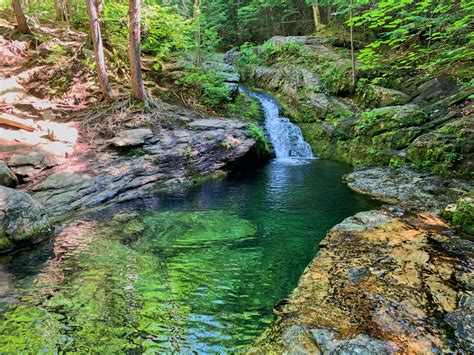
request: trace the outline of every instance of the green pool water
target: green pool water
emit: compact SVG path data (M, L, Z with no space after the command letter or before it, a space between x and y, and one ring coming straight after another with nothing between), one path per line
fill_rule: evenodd
M242 352L273 320L272 306L291 292L303 270L317 252L318 244L329 228L356 212L376 207L376 203L349 190L341 181L341 176L349 171L347 166L326 160L315 160L302 164L274 161L263 167L230 176L185 193L139 201L66 224L54 242L11 256L0 258L0 353L36 352L119 353L223 353Z

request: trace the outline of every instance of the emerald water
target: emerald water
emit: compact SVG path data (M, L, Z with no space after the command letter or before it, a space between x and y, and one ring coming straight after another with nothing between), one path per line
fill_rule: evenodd
M0 258L0 352L8 353L27 352L125 352L129 353L156 352L207 352L220 353L242 351L258 336L273 319L272 306L291 292L305 267L317 252L319 242L330 227L356 212L374 207L374 202L350 191L341 181L341 176L349 170L345 165L325 160L313 160L297 163L274 161L260 168L235 174L185 193L139 201L118 208L110 209L65 225L60 235L52 242L18 254Z

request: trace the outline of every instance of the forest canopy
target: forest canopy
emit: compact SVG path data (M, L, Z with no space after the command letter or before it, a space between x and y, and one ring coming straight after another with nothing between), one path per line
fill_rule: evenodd
M396 0L380 1L358 0L349 1L333 0L249 0L242 1L216 0L191 1L186 0L142 1L142 49L144 53L162 59L188 51L197 46L195 32L198 26L200 31L199 47L204 51L225 50L248 42L258 44L273 36L306 35L317 32L348 40L351 26L354 30L356 49L361 49L358 58L367 68L390 73L395 70L422 70L429 71L457 62L473 61L474 53L473 22L474 2L469 0ZM70 0L22 0L24 11L28 18L58 19L77 29L88 30L86 1ZM101 19L104 45L117 51L126 47L128 0L103 0L102 5L104 10ZM1 0L0 5L7 12L11 7L11 0ZM384 54L388 49L392 52L388 56Z

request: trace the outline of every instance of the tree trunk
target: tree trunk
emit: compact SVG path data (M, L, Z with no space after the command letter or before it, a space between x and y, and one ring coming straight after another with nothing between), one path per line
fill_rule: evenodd
M61 21L62 22L64 18L62 7L62 1L60 0L55 0L54 3L55 4L56 18L57 21Z
M111 89L107 75L105 61L103 45L98 14L98 4L96 0L87 0L87 8L89 16L91 34L94 47L96 65L98 78L100 87L103 94L106 100L108 101L112 98Z
M356 73L355 58L354 43L354 39L353 37L354 33L352 21L352 10L353 4L352 0L350 2L349 14L350 26L350 33L351 53L352 73L352 88L355 89L356 81Z
M321 18L319 9L318 0L314 0L313 3L312 7L314 22L315 28L315 32L318 32L320 28L321 24Z
M187 5L187 0L182 0L182 11L183 15L185 18L189 18L189 11Z
M196 25L196 32L195 36L196 44L196 52L195 65L199 66L202 64L201 53L201 35L200 14L200 7L199 0L195 0L194 2L193 15L194 21Z
M128 52L130 64L131 74L132 97L145 103L145 91L142 77L141 64L141 58L140 54L141 50L140 23L140 0L129 0L129 20L128 43Z
M13 10L14 11L18 26L18 31L21 33L26 34L30 34L31 32L21 6L20 0L12 0L12 4Z

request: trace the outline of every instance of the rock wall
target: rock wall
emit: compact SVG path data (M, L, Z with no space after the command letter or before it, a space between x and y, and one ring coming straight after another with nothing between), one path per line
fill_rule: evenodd
M202 118L188 110L165 104L160 113L169 120L162 125L151 128L138 124L133 128L123 128L112 139L106 140L97 137L92 145L84 143L77 145L75 153L59 160L52 152L38 150L15 142L4 142L0 148L0 159L4 159L14 173L22 178L22 188L30 192L35 199L44 205L49 214L57 214L129 200L146 195L156 190L163 191L190 185L227 168L252 151L255 141L246 124L236 120L220 118Z
M299 46L299 52L292 56L284 52L265 66L248 66L241 69L241 77L248 85L272 92L280 99L284 112L302 128L305 138L312 146L314 153L321 157L337 159L358 166L390 166L394 167L409 166L421 171L428 171L447 177L455 176L467 180L473 180L474 154L474 117L472 106L473 87L459 88L453 79L442 75L426 79L418 77L410 78L401 78L393 83L394 88L387 88L369 83L364 77L365 73L357 67L360 78L355 89L347 83L350 78L347 49L333 47L329 38L307 36L303 37L277 37L268 41L278 48L288 43Z

